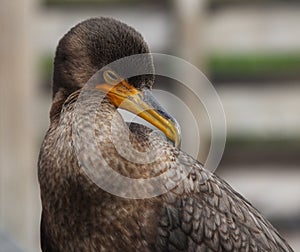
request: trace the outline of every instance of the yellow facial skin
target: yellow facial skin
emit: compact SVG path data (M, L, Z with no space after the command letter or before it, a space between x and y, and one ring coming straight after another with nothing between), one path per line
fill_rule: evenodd
M160 130L173 142L177 148L180 144L180 130L170 118L167 118L156 110L151 105L142 100L143 93L134 87L111 70L104 71L103 77L106 83L96 85L96 89L104 91L109 99L115 106L126 110L142 118L150 123L156 127Z

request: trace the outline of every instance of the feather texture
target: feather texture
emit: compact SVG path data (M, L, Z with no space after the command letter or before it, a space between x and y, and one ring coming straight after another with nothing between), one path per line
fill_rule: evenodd
M268 221L248 202L224 181L208 171L198 162L185 153L176 148L161 136L152 134L152 130L142 125L131 124L129 128L116 109L105 96L99 108L99 95L95 91L85 97L82 88L95 72L107 63L129 55L149 52L148 46L139 34L133 28L109 18L100 18L85 21L74 28L60 41L56 54L53 89L53 102L50 114L51 123L40 150L38 165L38 174L41 192L42 207L41 230L41 247L43 252L150 251L193 251L197 252L248 251L261 251L292 252L291 248ZM143 199L131 199L115 196L102 189L91 180L91 176L102 180L111 188L123 190L121 180L113 180L104 172L104 168L112 169L118 173L131 178L151 178L164 174L161 180L167 192L155 197ZM135 152L128 152L129 160L121 156L116 147L126 150L130 145L139 152L144 152L154 147L155 157L144 155L144 162L139 163L128 161L136 159ZM152 76L142 76L132 79L133 85L138 88L150 87L153 82ZM141 193L157 189L155 184L142 184L144 186L124 188L133 192L144 189ZM130 141L123 141L125 136L129 136ZM111 139L118 139L117 146ZM92 168L87 174L87 167ZM115 124L112 131L112 120Z

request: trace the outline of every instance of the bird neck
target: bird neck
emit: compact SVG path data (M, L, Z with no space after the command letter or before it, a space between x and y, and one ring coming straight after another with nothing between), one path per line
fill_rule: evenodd
M69 150L70 155L77 159L82 163L81 157L77 154L82 154L83 159L93 160L92 167L101 167L108 166L124 176L135 178L147 178L158 175L164 171L165 167L158 166L164 157L162 154L163 146L168 144L161 136L153 135L151 130L145 126L134 123L128 126L114 105L110 103L109 99L94 91L90 93L79 90L69 95L66 99L63 92L58 92L54 100L51 111L51 131L54 135L50 139L57 139L56 143L58 146L52 149L59 151L60 149ZM77 171L66 169L62 171L72 174L79 173L79 166ZM80 151L75 150L76 146L80 146Z
M57 122L60 116L62 108L65 102L68 98L70 96L70 92L67 92L67 90L63 88L61 88L53 94L53 98L52 105L50 111L50 119L51 123Z

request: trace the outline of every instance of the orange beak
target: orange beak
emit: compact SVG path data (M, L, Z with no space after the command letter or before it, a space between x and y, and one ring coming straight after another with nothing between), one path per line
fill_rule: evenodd
M112 103L117 107L124 109L137 115L150 123L156 127L160 130L174 143L176 147L179 147L181 142L180 135L180 129L179 125L176 120L167 113L160 105L152 95L150 91L144 91L142 92L138 90L126 81L123 79L119 79L116 84L112 83L110 84L108 80L106 83L96 85L96 89L104 91Z

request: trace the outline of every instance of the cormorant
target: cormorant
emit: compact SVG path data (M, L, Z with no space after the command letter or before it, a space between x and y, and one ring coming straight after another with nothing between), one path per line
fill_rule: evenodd
M134 124L129 129L116 109L120 103L119 99L152 87L153 75L141 76L120 81L118 89L108 93L104 98L96 122L96 136L103 159L116 171L126 176L135 178L155 176L168 169L181 170L179 158L190 160L190 171L186 178L170 191L155 197L143 199L131 199L115 196L101 189L89 179L77 158L72 136L72 119L74 115L76 101L85 83L100 69L109 63L127 56L149 52L148 46L139 33L125 24L110 18L94 18L82 22L74 27L61 39L57 48L54 65L53 90L53 101L50 113L50 126L41 147L38 165L38 174L41 192L42 209L41 226L41 247L43 252L94 251L246 251L293 251L290 247L274 228L249 202L236 192L224 181L214 174L210 174L203 166L160 136L156 136L161 155L155 162L144 165L135 164L120 157L110 139L111 127L106 127L112 115L116 114L117 131L128 130L133 147L143 151L150 143L150 129L145 126ZM154 118L147 118L147 113L138 114L158 127L173 141L177 141L179 137L175 121L168 114L153 110ZM97 87L98 92L105 91L108 83L100 83ZM113 79L121 73L105 72ZM172 181L172 171L168 179ZM137 107L141 101L135 101ZM131 108L131 112L140 113ZM83 132L90 126L86 125ZM101 169L101 162L97 167Z

